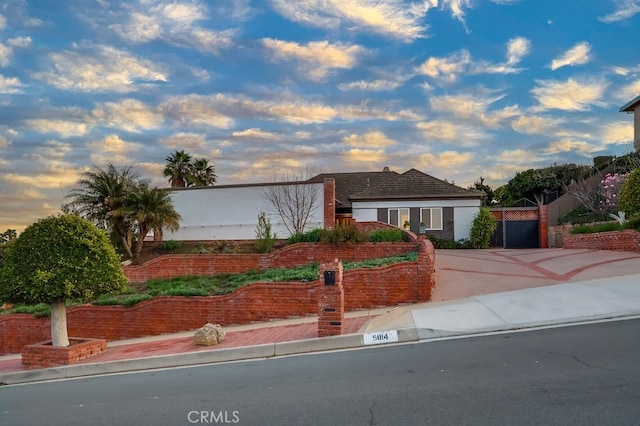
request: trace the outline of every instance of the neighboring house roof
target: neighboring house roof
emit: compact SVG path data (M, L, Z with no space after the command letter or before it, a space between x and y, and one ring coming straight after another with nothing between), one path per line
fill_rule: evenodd
M340 208L350 208L353 201L426 199L472 198L477 199L483 197L484 193L479 191L469 190L462 188L419 171L413 168L401 174L386 169L381 172L337 173L327 173L318 175L310 180L314 181L332 177L336 184L336 198Z
M635 109L640 103L640 96L638 96L620 108L620 112L633 112Z

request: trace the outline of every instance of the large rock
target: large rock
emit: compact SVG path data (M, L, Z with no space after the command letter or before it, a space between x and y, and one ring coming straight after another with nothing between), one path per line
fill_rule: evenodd
M225 340L226 335L220 324L215 324L207 323L202 327L195 332L194 337L194 345L215 345Z

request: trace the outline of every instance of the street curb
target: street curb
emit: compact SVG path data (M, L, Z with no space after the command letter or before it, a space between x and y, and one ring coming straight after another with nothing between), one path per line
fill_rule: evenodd
M0 374L0 385L8 385L93 376L106 374L125 373L146 370L210 364L235 361L272 358L282 356L338 350L372 346L363 344L363 334L348 334L350 335L333 336L286 342L264 344L251 346L184 353L88 364L80 364ZM398 334L398 342L418 341L416 329L399 329Z

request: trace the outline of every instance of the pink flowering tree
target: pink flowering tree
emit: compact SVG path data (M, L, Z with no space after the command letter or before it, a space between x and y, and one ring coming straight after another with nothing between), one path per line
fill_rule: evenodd
M619 196L626 179L626 175L615 173L616 174L608 173L600 183L600 202L602 210L608 213L610 217L614 218L621 224L625 222L625 217L624 212L620 212L618 204Z

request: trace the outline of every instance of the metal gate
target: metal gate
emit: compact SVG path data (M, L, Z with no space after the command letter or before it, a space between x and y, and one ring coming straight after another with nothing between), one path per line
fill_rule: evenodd
M539 211L538 207L531 208L527 207L523 208L512 207L510 208L495 208L490 210L498 222L497 228L491 239L491 244L493 247L514 248L540 248L539 223Z

